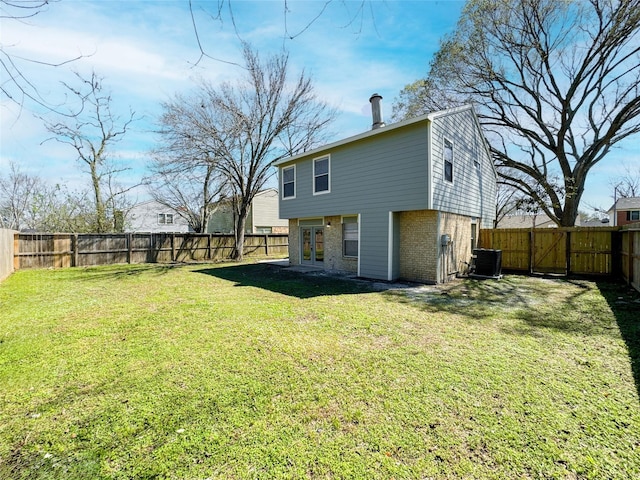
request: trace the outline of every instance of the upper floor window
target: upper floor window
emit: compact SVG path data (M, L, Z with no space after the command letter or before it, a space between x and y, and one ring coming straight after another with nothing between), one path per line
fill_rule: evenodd
M295 164L294 166L288 167L282 169L282 199L291 198L295 198Z
M453 144L448 140L444 138L444 148L443 152L444 162L444 176L445 180L449 182L453 182Z
M320 158L314 159L313 163L314 183L314 188L313 190L314 194L322 193L326 193L330 191L330 156L326 156Z
M627 220L630 221L636 221L640 220L640 210L635 210L637 211L628 211L627 214Z
M174 222L173 214L158 213L158 223L161 224L173 224Z

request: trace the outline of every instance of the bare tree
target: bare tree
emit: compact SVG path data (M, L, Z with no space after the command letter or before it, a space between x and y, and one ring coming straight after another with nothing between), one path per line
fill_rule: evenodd
M507 185L498 182L498 187L496 193L496 217L494 221L494 229L498 226L503 218L518 211L522 203L522 198L519 191Z
M25 228L29 228L28 221L29 213L32 205L38 193L42 190L44 185L41 179L36 176L31 176L21 171L18 165L14 163L10 163L8 171L4 175L0 175L0 227L9 229L18 230Z
M340 28L350 28L356 36L361 33L368 14L375 29L375 19L374 4L371 0L345 1L326 0L322 2L304 4L306 8L315 7L315 11L310 14L304 15L297 14L292 12L293 2L286 0L278 2L273 2L282 12L282 33L283 43L294 40L306 32L329 10L336 6L346 21ZM200 33L202 29L197 20L197 13L203 13L207 21L214 21L222 25L227 22L232 25L235 35L243 42L242 36L237 24L238 20L234 8L238 0L221 0L201 2L194 0L189 0L189 5L194 35L201 55L195 64L198 64L204 57L220 62L238 65L234 62L211 56L206 50L206 46L202 42Z
M71 57L63 61L54 63L42 58L28 58L17 55L13 52L14 45L0 42L0 71L3 77L0 83L0 92L4 97L17 104L22 108L25 104L30 103L34 106L63 115L74 116L77 112L63 112L61 103L56 102L42 94L36 82L25 73L27 66L38 66L49 71L80 59L83 55ZM49 5L60 0L0 0L0 18L19 22L24 25L30 19L39 15L45 11Z
M212 215L223 198L226 187L225 182L221 178L214 161L210 159L192 163L182 163L180 159L157 156L152 161L150 168L154 173L149 180L151 187L150 191L153 198L157 201L175 210L177 214L184 218L195 232L202 233L206 232L207 226Z
M51 139L72 146L76 153L78 161L85 166L90 177L93 200L95 220L94 230L98 234L114 230L114 214L127 191L134 187L124 188L117 186L116 176L130 168L117 166L110 156L110 148L124 136L132 122L136 120L133 110L124 120L111 112L112 99L110 94L104 91L101 78L93 72L89 80L77 75L82 84L82 89L77 89L65 84L70 93L80 100L83 106L81 114L55 122L45 121L47 130L55 136Z
M41 232L92 232L94 227L94 215L88 201L88 192L76 191L71 191L65 186L58 184L51 185L39 177L23 173L16 164L11 163L5 175L0 175L0 227L18 230L33 230Z
M252 201L275 171L270 165L276 161L314 147L326 139L324 135L325 129L335 116L335 111L316 98L311 80L304 72L292 79L288 75L288 55L284 52L261 62L257 53L248 44L244 44L243 52L246 75L244 79L233 83L224 83L217 88L208 83L201 83L198 93L183 108L191 114L182 117L187 123L182 125L184 135L176 145L178 149L185 149L185 161L192 162L193 158L206 159L212 164L225 183L230 202L233 206L235 222L235 245L233 257L239 260L243 258L243 251L246 221Z
M45 184L41 190L36 194L31 202L27 218L27 228L41 232L59 232L90 233L94 232L95 218L91 205L89 191L70 191L66 186L58 184L53 185Z
M202 87L190 96L176 94L170 101L163 103L163 112L159 119L160 146L152 153L152 159L149 168L153 175L148 180L153 199L177 211L189 224L195 232L205 232L210 218L226 191L226 179L217 168L217 162L209 136L216 128L215 119Z
M640 166L631 167L628 165L624 165L624 174L609 182L612 191L616 190L616 193L612 194L612 197L620 198L639 197L640 195Z
M445 38L431 63L428 77L409 86L401 93L396 117L450 105L473 102L488 136L494 159L504 182L534 200L545 213L559 225L573 227L588 173L616 144L640 132L640 0L578 0L562 2L553 0L470 0L463 11L455 33Z

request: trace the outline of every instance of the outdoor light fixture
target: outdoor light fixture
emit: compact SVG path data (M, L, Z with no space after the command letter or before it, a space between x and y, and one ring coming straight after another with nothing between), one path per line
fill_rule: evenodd
M327 228L331 227L331 222L329 222L331 221L327 222Z

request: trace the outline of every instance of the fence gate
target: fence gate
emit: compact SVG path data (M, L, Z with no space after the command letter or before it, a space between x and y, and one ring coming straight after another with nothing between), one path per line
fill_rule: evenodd
M567 274L567 255L566 244L567 232L554 229L546 229L544 230L536 230L532 238L532 271L539 273L550 273Z

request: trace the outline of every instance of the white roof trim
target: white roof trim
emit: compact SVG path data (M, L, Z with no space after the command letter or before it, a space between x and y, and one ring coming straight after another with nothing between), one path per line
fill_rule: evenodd
M461 106L434 112L410 119L395 123L376 129L369 130L354 136L348 137L326 145L282 159L273 163L272 166L278 166L289 163L304 157L315 156L323 152L343 145L361 140L390 131L426 121L431 122L435 119L440 117L454 114L469 110L473 111L477 128L482 132L473 107L471 104ZM487 143L483 136L483 142L490 159L491 157ZM493 167L495 172L495 167L491 161Z
M414 118L391 124L376 129L370 130L364 132L311 150L274 162L272 165L277 166L294 161L300 158L313 155L316 156L321 152L367 138L410 125L430 120L429 116L434 114L427 114Z

